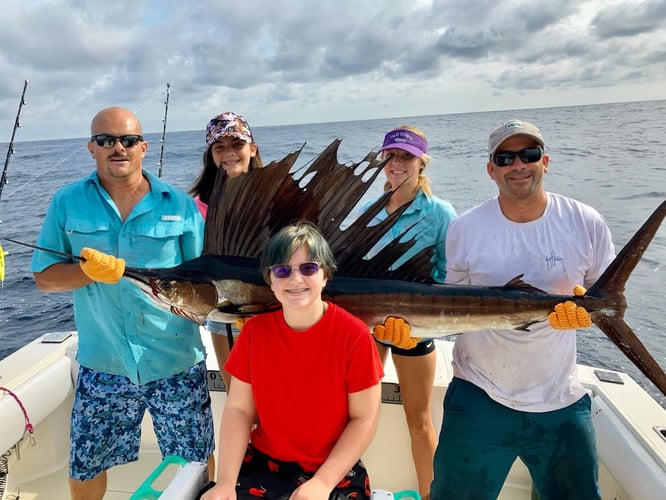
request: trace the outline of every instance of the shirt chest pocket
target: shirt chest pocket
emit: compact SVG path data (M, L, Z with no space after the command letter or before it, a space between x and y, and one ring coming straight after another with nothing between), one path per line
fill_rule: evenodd
M85 246L116 256L121 256L125 258L128 266L143 267L166 267L178 265L183 261L180 242L185 230L185 226L182 221L166 221L134 223L128 223L121 228L114 228L109 220L95 219L79 219L69 218L65 225L65 230L71 243L72 253L78 255Z
M94 248L106 253L115 253L117 249L116 239L113 234L109 220L93 219L84 219L68 218L65 224L65 231L69 240L71 245L72 253L78 255L84 247Z
M181 240L185 233L185 226L182 221L160 221L153 223L143 223L137 224L127 231L126 252L129 264L132 260L136 263L131 265L139 265L143 267L165 267L179 265L183 261L181 245Z

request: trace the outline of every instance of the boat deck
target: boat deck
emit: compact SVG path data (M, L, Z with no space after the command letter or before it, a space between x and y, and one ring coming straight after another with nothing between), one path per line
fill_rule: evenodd
M36 446L31 446L27 439L21 440L17 448L11 446L22 435L23 414L10 415L0 437L0 449L9 448L9 477L4 500L20 495L21 500L56 500L69 498L67 473L69 414L73 396L70 375L75 368L71 361L75 351L76 335L59 345L34 342L0 363L0 385L21 388L20 395L33 420L38 423L35 428ZM592 392L600 458L600 481L604 499L620 500L662 498L666 485L666 412L628 376L619 373L621 384L599 382L593 368L580 366L579 377ZM383 382L382 413L377 433L363 459L369 471L373 487L393 491L416 488L416 480L411 458L409 437L400 400L395 371L389 360ZM145 416L143 425L140 461L111 469L108 474L108 487L105 500L126 500L162 461L149 417ZM437 431L441 425L443 396L451 376L450 358L452 342L437 341L437 368L433 396L433 418ZM531 482L526 469L518 459L512 469L499 498L503 500L527 500L531 498ZM219 422L226 398L225 391L211 390L216 437L219 431ZM46 416L38 412L47 404L43 398L57 393L55 389L68 384L68 389ZM14 401L0 394L0 417L4 418L16 405ZM178 468L173 468L153 485L162 490ZM209 378L213 381L217 372L215 358L209 359ZM32 389L47 386L60 378L60 384L42 391ZM630 495L619 484L628 485L635 491ZM616 421L619 415L627 423L623 426ZM206 344L210 343L208 333L202 335ZM57 374L64 369L68 371L64 374ZM33 392L38 395L35 402Z

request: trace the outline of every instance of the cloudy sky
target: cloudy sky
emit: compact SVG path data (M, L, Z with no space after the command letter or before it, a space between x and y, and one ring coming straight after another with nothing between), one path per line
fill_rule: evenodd
M146 132L161 132L167 81L170 85L167 130L174 131L203 129L209 118L229 109L245 115L253 126L323 122L657 99L666 99L666 0L286 0L103 0L0 0L0 142L9 142L25 78L29 83L16 141L87 136L91 117L102 107L119 104L138 113Z

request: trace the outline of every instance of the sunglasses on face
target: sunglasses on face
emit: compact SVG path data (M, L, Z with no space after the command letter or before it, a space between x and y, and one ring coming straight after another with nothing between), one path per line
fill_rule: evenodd
M295 268L288 264L278 264L269 267L275 279L276 278L282 279L290 277ZM311 276L318 272L320 268L320 264L313 262L306 262L296 266L302 276Z
M540 160L543 155L543 150L539 147L532 147L530 148L526 148L519 151L503 151L493 154L492 160L495 165L501 167L513 165L516 157L519 157L523 163L532 163Z
M116 141L120 141L121 145L125 148L136 146L140 142L144 140L141 135L133 134L120 136L116 136L105 134L99 134L91 137L91 142L94 141L99 146L107 148L111 148L115 146Z

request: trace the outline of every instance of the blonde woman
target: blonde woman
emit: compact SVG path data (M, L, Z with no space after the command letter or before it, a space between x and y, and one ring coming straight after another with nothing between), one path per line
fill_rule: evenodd
M375 219L376 224L404 205L410 204L371 253L375 253L390 241L404 233L419 235L414 246L391 267L396 268L425 247L434 246L433 265L431 275L434 282L443 283L446 275L445 237L449 223L457 216L452 204L434 196L424 172L430 160L426 135L417 128L406 125L387 132L380 151L384 159L388 160L384 168L386 178L385 191L396 190ZM411 441L412 455L417 475L419 492L423 499L429 498L430 485L433 478L433 461L437 440L431 416L431 404L436 360L433 339L411 339L406 343L392 343L394 330L410 330L402 319L388 318L385 324L376 326L374 332L381 358L385 362L390 351L398 376L405 415Z

